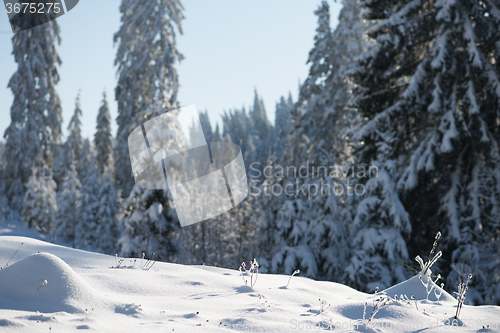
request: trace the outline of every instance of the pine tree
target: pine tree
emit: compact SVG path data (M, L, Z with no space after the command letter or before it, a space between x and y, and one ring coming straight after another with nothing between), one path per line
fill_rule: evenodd
M315 43L313 48L309 54L309 58L307 62L311 64L308 77L302 85L300 89L300 96L301 100L309 99L314 95L320 95L325 86L325 79L330 75L332 68L332 64L334 60L332 53L333 40L331 31L329 6L326 1L323 1L319 7L314 13L317 17L318 25L314 39Z
M101 176L105 174L109 169L111 165L112 159L112 151L113 147L111 127L111 120L107 101L106 97L106 93L104 92L101 106L99 109L96 124L96 132L94 136L94 145L95 149L97 166L99 170Z
M128 137L132 130L138 114L152 106L155 102L159 102L163 108L177 107L178 77L174 64L183 58L176 48L176 29L182 33L180 22L183 18L182 11L182 6L178 0L154 0L150 1L128 0L123 0L120 7L122 25L114 37L114 41L119 44L115 64L118 68L118 84L115 91L115 97L118 103L118 122L117 141L114 151L115 175L115 182L123 197L127 197L134 185L128 152ZM148 119L138 119L142 122Z
M52 145L60 140L62 119L60 101L55 88L59 80L57 66L62 63L56 51L56 44L60 44L59 27L56 21L52 21L43 25L16 33L12 39L13 45L13 54L18 65L18 69L11 78L8 85L14 96L14 101L11 108L11 123L3 135L6 139L4 156L5 166L3 173L7 195L10 201L10 207L16 211L21 213L25 191L25 186L32 173L32 166L41 167L44 163L52 167Z
M345 268L349 255L350 249L345 213L341 209L341 200L346 198L346 193L342 193L337 196L337 192L338 188L347 188L343 183L340 187L331 177L323 175L317 176L309 181L311 185L310 190L312 194L319 192L311 198L313 206L312 209L318 212L310 222L309 228L308 232L312 241L311 248L314 254L318 268L321 277L330 281L345 283ZM317 185L317 190L313 185Z
M177 239L179 230L179 223L169 190L160 190L142 189L136 184L128 198L123 201L124 216L121 222L123 226L122 234L118 241L119 252L124 256L141 256L143 252L150 256L153 252L162 254L162 260L172 261L183 255L181 245ZM177 111L171 111L166 114L164 133L170 133L170 138L163 138L165 152L172 149L172 145L182 145L186 141L177 117ZM165 115L165 111L160 102L157 102L145 110L137 114L133 121L134 126L139 126L144 119L150 119L160 115Z
M119 203L117 194L111 181L108 177L105 177L99 191L99 206L97 214L98 218L98 225L95 233L98 238L98 248L102 250L105 253L112 254L116 249L116 244L119 234L119 223L118 219L119 209Z
M249 113L250 118L253 124L254 131L263 142L267 139L268 133L270 130L271 125L269 122L263 101L259 96L255 88L254 95L254 103L252 108Z
M174 261L179 254L181 247L177 239L179 228L177 216L171 208L171 198L167 197L167 190L145 190L135 185L128 198L124 201L125 215L122 222L124 229L117 243L120 250L119 255L129 257L141 257L144 252L149 259L154 252L161 257L161 260L168 261Z
M255 214L258 220L257 239L258 259L260 271L266 273L271 271L271 262L274 254L280 249L278 244L281 243L275 238L278 231L276 224L278 213L283 204L286 197L284 193L280 192L273 193L274 188L281 189L283 177L275 167L277 156L275 155L269 158L266 166L267 172L263 181L255 174L255 170L250 170L249 191L249 195L253 197Z
M280 241L279 248L281 249L272 257L272 271L276 273L291 275L297 268L307 276L313 278L317 277L318 267L311 245L312 239L309 238L309 222L313 214L309 206L310 202L299 197L285 200L278 213L276 225L277 231L277 237Z
M80 208L77 212L77 224L75 228L76 232L76 247L86 249L98 249L101 240L98 231L98 213L100 202L99 194L100 186L98 179L98 170L91 161L86 175L82 182L82 185L80 193Z
M88 138L84 139L81 151L81 156L80 160L76 165L76 169L79 176L80 181L83 182L87 175L89 170L94 167L95 156L93 148Z
M79 221L77 216L79 215L74 213L79 211L81 207L81 184L78 178L78 175L74 163L74 159L66 173L62 186L57 196L57 205L58 209L55 220L56 224L55 236L63 242L72 246L75 248L77 240L76 228Z
M330 16L328 3L324 0L314 13L318 19L318 27L316 31L314 48L310 51L308 62L310 66L309 76L299 87L298 102L293 106L290 98L287 106L283 98L277 109L275 126L279 134L278 112L286 114L286 121L289 128L284 151L278 151L280 163L291 170L307 169L307 180L291 174L287 171L282 180L277 183L282 189L289 184L299 193L285 193L283 207L278 207L278 214L265 214L264 223L278 228L279 250L273 261L273 268L282 267L291 272L300 267L309 269L309 275L319 278L344 282L346 262L350 253L349 231L347 227L352 220L352 206L358 202L345 192L349 179L347 175L333 176L326 171L338 164L347 169L352 163L349 147L345 143L350 130L356 126L356 114L347 105L351 97L352 83L346 76L355 66L355 59L366 49L366 43L361 34L367 25L360 18L360 12L355 0L346 0L339 16L339 24L333 33L330 26ZM301 187L310 193L300 195ZM276 211L276 207L268 207L268 211ZM344 190L337 194L338 189Z
M80 105L80 92L75 101L75 110L68 126L68 136L64 144L53 145L53 153L55 161L53 171L55 180L59 188L62 186L63 180L67 170L71 168L71 163L76 163L76 167L80 182L82 182L85 176L84 165L87 163L84 158L84 141L81 134L81 121L82 113ZM89 147L85 147L86 151Z
M428 246L437 230L443 231L444 263L460 258L453 250L465 251L464 247L472 243L482 244L490 241L493 230L498 230L498 224L490 219L490 214L498 208L498 191L492 184L498 184L498 144L500 137L499 117L500 97L500 32L498 28L500 22L499 5L493 1L480 2L469 0L410 1L403 3L399 1L373 0L362 2L366 19L378 22L368 33L377 43L359 59L359 68L353 75L358 86L355 104L363 118L368 119L356 136L360 146L357 155L358 163L369 163L374 159L380 144L384 142L384 133L393 133L388 159L394 159L396 172L392 176L405 209L410 215L415 227L408 244L411 257ZM442 276L451 270L443 266Z
M333 59L331 59L332 35L330 24L329 4L323 0L321 4L314 13L318 18L318 27L314 38L315 42L313 49L310 51L307 63L311 63L309 74L307 79L299 88L299 99L295 108L291 111L292 121L292 127L290 136L287 141L287 147L283 161L286 164L300 165L300 161L307 157L306 146L310 141L304 132L304 127L307 122L302 119L306 113L311 114L314 109L313 106L324 88L326 77L330 74ZM312 105L307 108L307 104Z
M236 109L225 112L222 116L223 128L222 137L224 141L232 142L240 146L246 167L248 167L250 163L255 161L256 154L257 154L254 142L255 139L253 124L244 107L240 110Z
M280 161L282 156L285 149L285 145L286 139L290 133L291 127L291 114L294 104L290 93L287 100L282 96L279 103L276 103L275 119L275 123L272 140L269 141L273 143L273 150L276 154L276 160Z
M4 143L0 141L0 221L7 220L21 220L21 217L17 213L10 209L9 205L9 201L6 195L5 186L5 179L3 176L4 161L3 157L4 153Z
M316 31L314 48L310 51L308 62L310 66L309 74L304 83L300 85L298 101L291 113L293 123L283 162L287 164L300 165L303 160L307 158L313 162L320 164L333 157L345 160L349 158L346 136L355 125L356 113L346 105L352 97L351 92L354 86L348 75L356 67L356 59L366 50L367 42L363 37L363 32L367 27L367 23L360 18L360 9L356 0L344 0L342 9L339 15L339 23L335 30L331 32L329 6L325 0L315 12L318 19L318 27Z
M252 108L249 113L250 120L252 125L251 135L252 144L255 148L255 154L252 162L254 161L259 162L262 168L265 166L270 153L270 149L273 145L271 133L275 130L269 122L263 101L258 95L256 88L255 90L254 103Z
M217 122L215 130L213 133L212 142L221 142L222 140L221 134L220 131L219 125Z
M68 137L66 143L68 146L74 157L76 165L81 162L82 156L83 140L81 132L81 122L82 112L80 102L80 94L79 92L75 101L75 108L74 113L69 123L68 128Z
M67 166L67 160L66 156L68 148L66 147L65 143L61 144L54 144L52 148L52 152L54 157L53 178L55 181L58 189L61 187Z
M352 240L352 254L349 265L346 267L348 284L364 291L371 292L376 288L384 289L403 281L408 277L404 266L399 262L408 262L409 257L405 239L412 229L408 215L398 197L393 179L394 172L394 162L378 156L383 162L376 161L372 167L375 170L363 188L364 196L358 205L356 214L351 228ZM360 195L359 190L355 189L355 194Z
M214 141L214 135L208 114L208 113L205 109L205 113L201 112L199 113L199 117L202 128L205 138L208 143L211 142L219 142L219 140Z
M32 175L29 180L27 186L22 213L22 218L27 224L29 228L34 228L43 233L49 234L52 240L52 233L55 227L54 220L57 210L56 191L56 184L49 170L45 168L39 171L33 167Z

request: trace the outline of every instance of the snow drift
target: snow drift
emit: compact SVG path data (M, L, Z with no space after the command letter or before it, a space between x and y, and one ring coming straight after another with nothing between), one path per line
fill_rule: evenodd
M86 307L95 306L100 303L98 294L79 276L75 273L73 269L60 258L49 253L37 253L0 270L0 309L10 309L28 311L38 311L44 313L50 313L63 311L70 313L83 313Z

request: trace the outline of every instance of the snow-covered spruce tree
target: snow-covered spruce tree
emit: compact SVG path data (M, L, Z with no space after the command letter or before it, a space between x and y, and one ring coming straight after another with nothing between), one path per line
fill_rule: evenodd
M356 215L350 228L351 234L351 254L350 261L346 269L347 275L346 280L348 284L360 290L371 292L377 288L384 289L404 280L408 277L408 273L400 262L408 262L409 257L405 239L411 232L411 226L409 216L398 197L393 177L396 172L394 162L383 157L386 153L388 145L383 144L377 160L373 162L370 168L370 176L364 187L357 187L351 190L356 195L360 195L360 192L366 192L357 207Z
M80 161L76 165L76 170L82 183L86 177L89 170L94 167L95 159L95 155L94 150L88 138L86 138L83 142Z
M257 149L255 145L255 137L253 124L244 107L240 110L236 109L225 112L222 116L222 120L223 128L222 137L224 141L232 142L240 146L246 167L255 160Z
M220 142L220 136L219 138L215 137L211 124L207 110L204 111L206 112L201 112L199 113L199 117L203 132L205 136L206 141L209 142Z
M57 195L57 206L58 208L55 220L56 224L55 237L65 243L74 247L75 249L77 240L76 229L78 222L78 213L81 207L81 183L80 183L74 162L72 162L69 169L66 172L62 186Z
M179 257L179 262L191 264L204 264L213 266L226 267L234 267L234 261L228 260L228 254L234 255L236 247L234 238L229 235L232 230L227 213L215 217L208 220L181 228L179 236L179 240L186 252L183 257ZM199 113L201 126L207 142L221 142L218 125L214 133L212 129L210 120L207 111Z
M56 51L56 44L60 44L59 27L55 20L31 29L18 32L12 38L13 52L18 68L11 78L8 85L14 95L14 99L11 109L11 123L3 135L6 139L4 155L5 164L3 172L7 196L10 201L10 207L16 211L21 213L25 191L24 187L32 173L32 166L41 167L43 163L52 167L51 147L60 139L62 118L60 103L55 87L59 80L57 66L62 63Z
M213 131L213 135L212 140L215 140L211 142L221 142L222 140L221 132L220 131L219 125L217 122L215 130Z
M102 101L98 113L96 124L96 132L94 136L94 144L96 157L96 161L99 172L101 176L108 172L111 166L112 158L113 141L112 138L111 121L106 94L104 91Z
M351 92L354 86L348 75L355 67L357 57L367 49L367 41L362 35L368 24L360 18L360 9L357 0L344 0L342 9L339 15L339 23L333 32L331 32L329 6L325 0L314 13L318 18L318 27L316 31L314 48L310 51L308 61L310 68L308 77L300 87L298 100L292 113L294 119L287 145L283 163L299 166L306 157L316 163L324 162L332 157L347 159L349 150L346 144L345 136L354 125L352 120L356 118L356 113L346 105L352 96Z
M76 165L81 161L82 157L83 140L81 132L81 121L82 113L80 101L80 91L76 97L75 104L75 108L74 113L69 123L68 128L68 137L66 143L73 154Z
M306 276L314 278L317 277L318 267L314 254L311 248L311 240L309 237L309 222L313 214L309 206L310 202L306 201L299 197L285 200L278 213L276 228L277 229L276 238L279 242L279 251L275 253L272 259L272 273L291 274L298 268Z
M311 240L311 247L315 257L321 277L330 281L334 281L343 283L345 278L345 267L350 253L349 249L348 234L345 221L346 221L344 210L342 211L339 199L347 197L346 193L340 193L339 189L345 188L344 184L337 184L341 181L321 174L320 177L315 177L314 182L318 188L318 194L311 198L314 210L318 212L310 222L308 233ZM315 193L316 189L311 186L311 192Z
M345 262L349 254L347 226L347 222L352 221L350 204L357 202L344 191L337 193L341 189L346 189L347 175L331 176L327 170L339 163L346 169L352 162L346 136L356 124L354 111L345 106L351 97L353 84L346 75L355 67L355 60L366 48L366 42L362 36L367 24L362 22L359 9L355 0L346 0L339 16L339 24L332 33L330 26L330 16L328 3L324 0L314 14L318 17L318 27L316 31L315 44L309 55L310 70L308 78L300 87L298 102L291 111L291 130L286 142L286 148L281 160L281 164L294 166L297 170L304 167L310 177L306 180L292 177L283 181L282 185L292 182L298 188L305 187L316 193L300 200L307 201L311 215L303 219L308 222L307 227L303 227L317 270L317 277L343 282ZM289 196L289 200L296 199Z
M270 153L270 149L273 145L272 136L274 129L268 120L264 104L262 98L258 94L255 88L254 104L249 113L249 117L252 124L252 139L256 150L256 154L252 160L252 161L258 161L263 168Z
M98 171L92 160L84 177L80 193L80 207L77 212L76 239L75 243L77 248L86 249L98 249L100 241L100 236L97 232L98 226L98 213L100 201L99 194L100 186L98 176Z
M29 180L27 186L22 213L22 218L27 224L29 228L35 228L39 231L48 234L52 237L51 233L53 232L55 225L54 221L57 210L56 191L56 184L49 169L48 168L44 168L40 171L33 167L32 175Z
M3 142L0 142L0 221L5 220L15 220L20 221L21 219L20 214L10 209L9 205L9 201L6 195L5 186L5 178L3 177L4 159L3 160L4 146L5 146Z
M330 23L330 15L328 1L323 1L314 13L318 19L318 25L314 39L315 41L313 49L309 52L309 56L307 62L311 64L308 77L302 85L299 84L299 94L297 103L291 112L291 125L290 134L286 141L286 146L282 162L283 164L294 165L300 165L302 160L307 158L306 150L310 141L303 129L305 122L303 118L305 114L308 110L306 106L316 100L324 87L324 81L330 72L331 64L331 59L332 33Z
M272 271L278 273L291 273L297 269L312 277L344 282L345 268L349 252L349 246L346 227L340 205L339 198L344 193L337 193L337 187L341 188L332 177L310 168L305 176L306 166L301 167L298 175L284 174L284 170L292 170L278 165L273 170L273 174L266 176L266 180L261 187L262 192L258 197L262 212L260 216L259 243L263 242L272 257ZM264 234L273 234L269 238Z
M241 248L247 250L246 254L251 253L250 257L256 253L253 247L249 246L255 244L256 239L253 233L247 238L242 237L239 231L240 223L245 219L237 217L248 216L244 214L250 210L240 211L240 206L246 205L242 203L235 208L208 220L181 228L179 234L179 240L184 251L177 256L179 263L194 264L203 264L212 266L232 268L237 267L246 256L242 259L239 252L240 244L238 240L242 241Z
M375 158L378 144L383 141L381 133L394 132L389 159L395 159L397 172L393 175L402 203L412 219L412 224L417 225L408 244L411 257L426 247L438 229L444 232L444 263L450 263L454 248L463 251L462 245L489 242L496 223L489 217L498 204L498 193L492 194L498 189L492 184L498 184L498 144L500 137L500 81L499 77L500 69L500 12L498 3L494 1L455 0L423 1L370 0L362 2L366 19L378 21L368 34L377 43L360 60L354 79L360 85L354 105L367 121L356 136L361 146L357 154L359 163L371 163ZM446 275L450 269L445 266L441 274Z
M276 160L280 161L282 156L285 149L285 145L286 139L290 132L291 126L291 111L294 107L294 103L290 92L287 100L282 96L279 103L276 103L275 118L275 124L274 129L272 132L272 137L270 141L273 145L273 150L276 154Z
M141 256L143 252L150 256L153 252L157 254L161 253L161 260L172 261L183 255L181 243L177 240L180 226L169 190L161 190L143 189L134 184L133 190L123 202L124 217L121 223L123 228L118 244L119 250L122 256ZM162 139L164 144L164 148L167 152L174 143L182 146L186 140L177 117L177 111L169 111L165 120L169 127L163 131L171 136ZM156 102L148 108L137 114L132 123L134 127L138 126L145 120L161 115L165 112L161 102Z
M69 150L63 142L59 144L54 144L52 147L52 153L54 157L54 164L52 169L53 173L53 179L55 180L58 189L60 188L65 174L67 159L65 158L65 154L66 150Z
M122 222L124 229L121 236L118 240L119 253L123 256L130 257L141 257L144 252L149 259L155 252L164 261L175 261L177 257L181 255L181 246L177 239L180 227L178 223L178 218L171 206L171 201L166 190L145 190L135 185L129 196L124 202L125 215Z
M258 252L256 255L260 266L260 270L264 273L270 272L272 259L275 253L280 249L278 245L282 243L276 239L277 231L276 222L279 210L283 205L286 196L281 190L284 177L283 173L276 169L276 163L277 157L274 153L268 160L262 177L259 170L251 167L249 171L249 196L252 196L255 214L258 220L257 239L257 248Z
M248 197L236 207L226 212L207 221L200 223L199 231L204 231L205 235L192 238L195 241L203 240L203 248L196 252L204 254L206 264L216 265L229 268L239 267L242 261L247 261L251 258L257 257L258 253L257 244L257 216L254 205L251 198ZM198 248L196 243L186 244L193 248ZM206 223L206 227L202 225Z
M99 191L99 200L97 216L98 225L94 233L98 236L97 247L105 253L112 254L116 249L116 242L119 236L119 223L118 219L119 209L119 199L112 183L109 177L105 177L102 181Z
M80 182L82 182L85 176L85 169L84 165L87 164L84 157L87 153L88 147L84 147L85 143L82 137L81 130L81 121L82 113L80 105L80 92L75 101L75 110L67 128L68 130L68 136L66 140L63 144L53 145L54 159L55 160L53 169L54 177L59 189L62 184L66 171L71 168L71 163L75 163L76 169L77 170Z
M179 0L122 0L120 10L122 14L120 30L114 35L114 40L118 47L115 64L118 68L118 82L115 92L115 97L118 103L117 132L117 140L114 150L115 178L115 184L120 191L123 198L128 196L134 184L128 152L128 136L134 128L133 123L138 113L144 111L156 102L160 102L164 108L168 108L177 106L178 77L174 64L182 59L182 55L177 51L176 40L176 29L182 33L180 23L183 18L182 7Z

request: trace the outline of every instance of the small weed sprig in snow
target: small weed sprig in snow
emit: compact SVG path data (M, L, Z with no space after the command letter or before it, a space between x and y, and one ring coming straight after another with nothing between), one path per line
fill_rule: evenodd
M433 246L430 252L429 257L426 263L424 263L421 257L417 255L415 259L419 264L422 271L424 275L431 275L431 272L430 267L442 256L442 252L440 251L434 256L433 256L439 240L441 236L441 232L438 232L435 237L435 242L434 240Z
M22 242L20 246L15 252L13 255L6 264L5 267L7 267L12 259L14 258L17 253L23 245L24 243ZM0 269L3 269L3 267L0 267Z
M86 318L89 319L92 314L94 310L92 307L90 311L87 310L89 309L85 309L86 313L85 311L86 314Z
M468 289L468 282L469 284L471 277L472 279L472 275L470 272L469 274L466 282L463 275L456 267L456 263L453 267L459 276L460 282L458 286L458 291L453 293L457 295L458 306L457 304L457 310L454 318L458 320L465 298L465 295Z
M300 273L300 270L295 270L290 277L286 286L288 288L290 282L293 276Z
M120 268L121 265L124 261L124 259L119 259L118 261L118 257L116 253L115 256L115 258L116 266L114 267L119 268Z
M418 312L418 308L417 301L414 295L412 295L411 298L413 300L415 304L416 309Z
M327 306L327 302L324 300L319 299L320 305L320 311L319 309L320 314L324 313L330 306L332 304L328 304Z
M432 281L431 277L429 276L424 276L422 279L422 275L418 275L421 282L426 289L426 301L429 301L429 296L432 291L434 291L434 294L437 299L438 302L442 294L444 286L444 283L441 283L441 288L437 287L437 282L440 278L441 280L441 276L439 273L435 281ZM437 289L440 289L440 292L438 293ZM426 281L424 282L424 277L425 279Z
M36 289L38 290L48 283L47 280L44 280L41 286L40 286Z
M142 268L146 270L150 270L156 262L160 259L161 255L160 253L156 254L157 253L153 253L151 259L147 259L145 263L144 261L145 257L145 253L143 253L141 261L141 264Z
M265 310L269 308L270 308L270 303L269 305L267 300L260 304L260 305L262 309ZM256 306L258 306L259 305L259 301L263 298L262 297L261 295L257 301Z
M393 298L386 296L380 296L376 301L375 298L379 289L380 288L376 287L373 297L372 302L372 312L368 320L366 322L366 313L367 303L366 301L364 305L363 316L363 321L367 328L369 323L372 323L374 317L388 302L392 301L398 303L398 298L396 294Z
M240 266L239 270L243 279L245 286L248 286L248 282L245 278L243 274L243 270L246 273L247 277L250 276L250 287L253 287L256 283L258 275L258 269L259 265L254 257L253 263L251 260L250 263L250 269L248 270L246 269L246 265L244 261ZM254 278L254 274L255 276L255 281Z
M151 259L146 259L145 261L145 253L143 253L141 260L141 268L146 270L150 270L157 261L161 258L161 254L159 253L160 254L153 253ZM129 259L130 265L131 266L127 266L125 262L126 262L125 259L118 259L118 255L116 253L115 255L115 261L116 265L111 267L112 268L135 268L135 265L138 259L133 259L135 260Z

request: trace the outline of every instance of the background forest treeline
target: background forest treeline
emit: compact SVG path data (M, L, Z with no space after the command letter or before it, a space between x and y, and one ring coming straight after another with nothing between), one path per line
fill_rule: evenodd
M444 253L433 269L444 277L446 290L454 290L459 282L454 268L473 275L467 298L477 304L500 303L500 4L494 0L344 0L337 28L331 29L328 2L322 1L315 13L318 23L312 51L308 55L309 75L299 88L298 100L282 96L276 105L274 125L268 119L264 104L257 91L251 107L227 111L214 129L206 111L199 114L207 142L232 141L242 148L252 194L236 208L208 221L181 228L169 190L145 190L135 185L129 161L127 138L132 130L150 118L179 107L176 65L183 56L176 47L176 35L180 30L184 10L179 0L121 0L121 27L114 36L118 82L113 96L118 103L117 134L111 133L111 121L105 93L98 114L94 138L82 138L80 126L84 113L77 98L65 142L61 134L61 104L57 93L60 33L56 20L13 35L13 52L18 68L7 84L14 96L10 123L0 147L0 219L20 220L55 240L75 247L124 256L161 255L161 260L237 268L242 261L257 258L264 272L290 274L297 269L309 277L339 282L370 292L399 282L414 274L400 262L416 267L415 256L428 254L438 230L443 233L439 246ZM305 168L308 176L279 172L282 167ZM346 191L311 194L311 190L326 185ZM340 166L345 171L332 177L323 167ZM367 176L358 176L359 168L378 170ZM171 117L172 132L179 128L176 116Z

